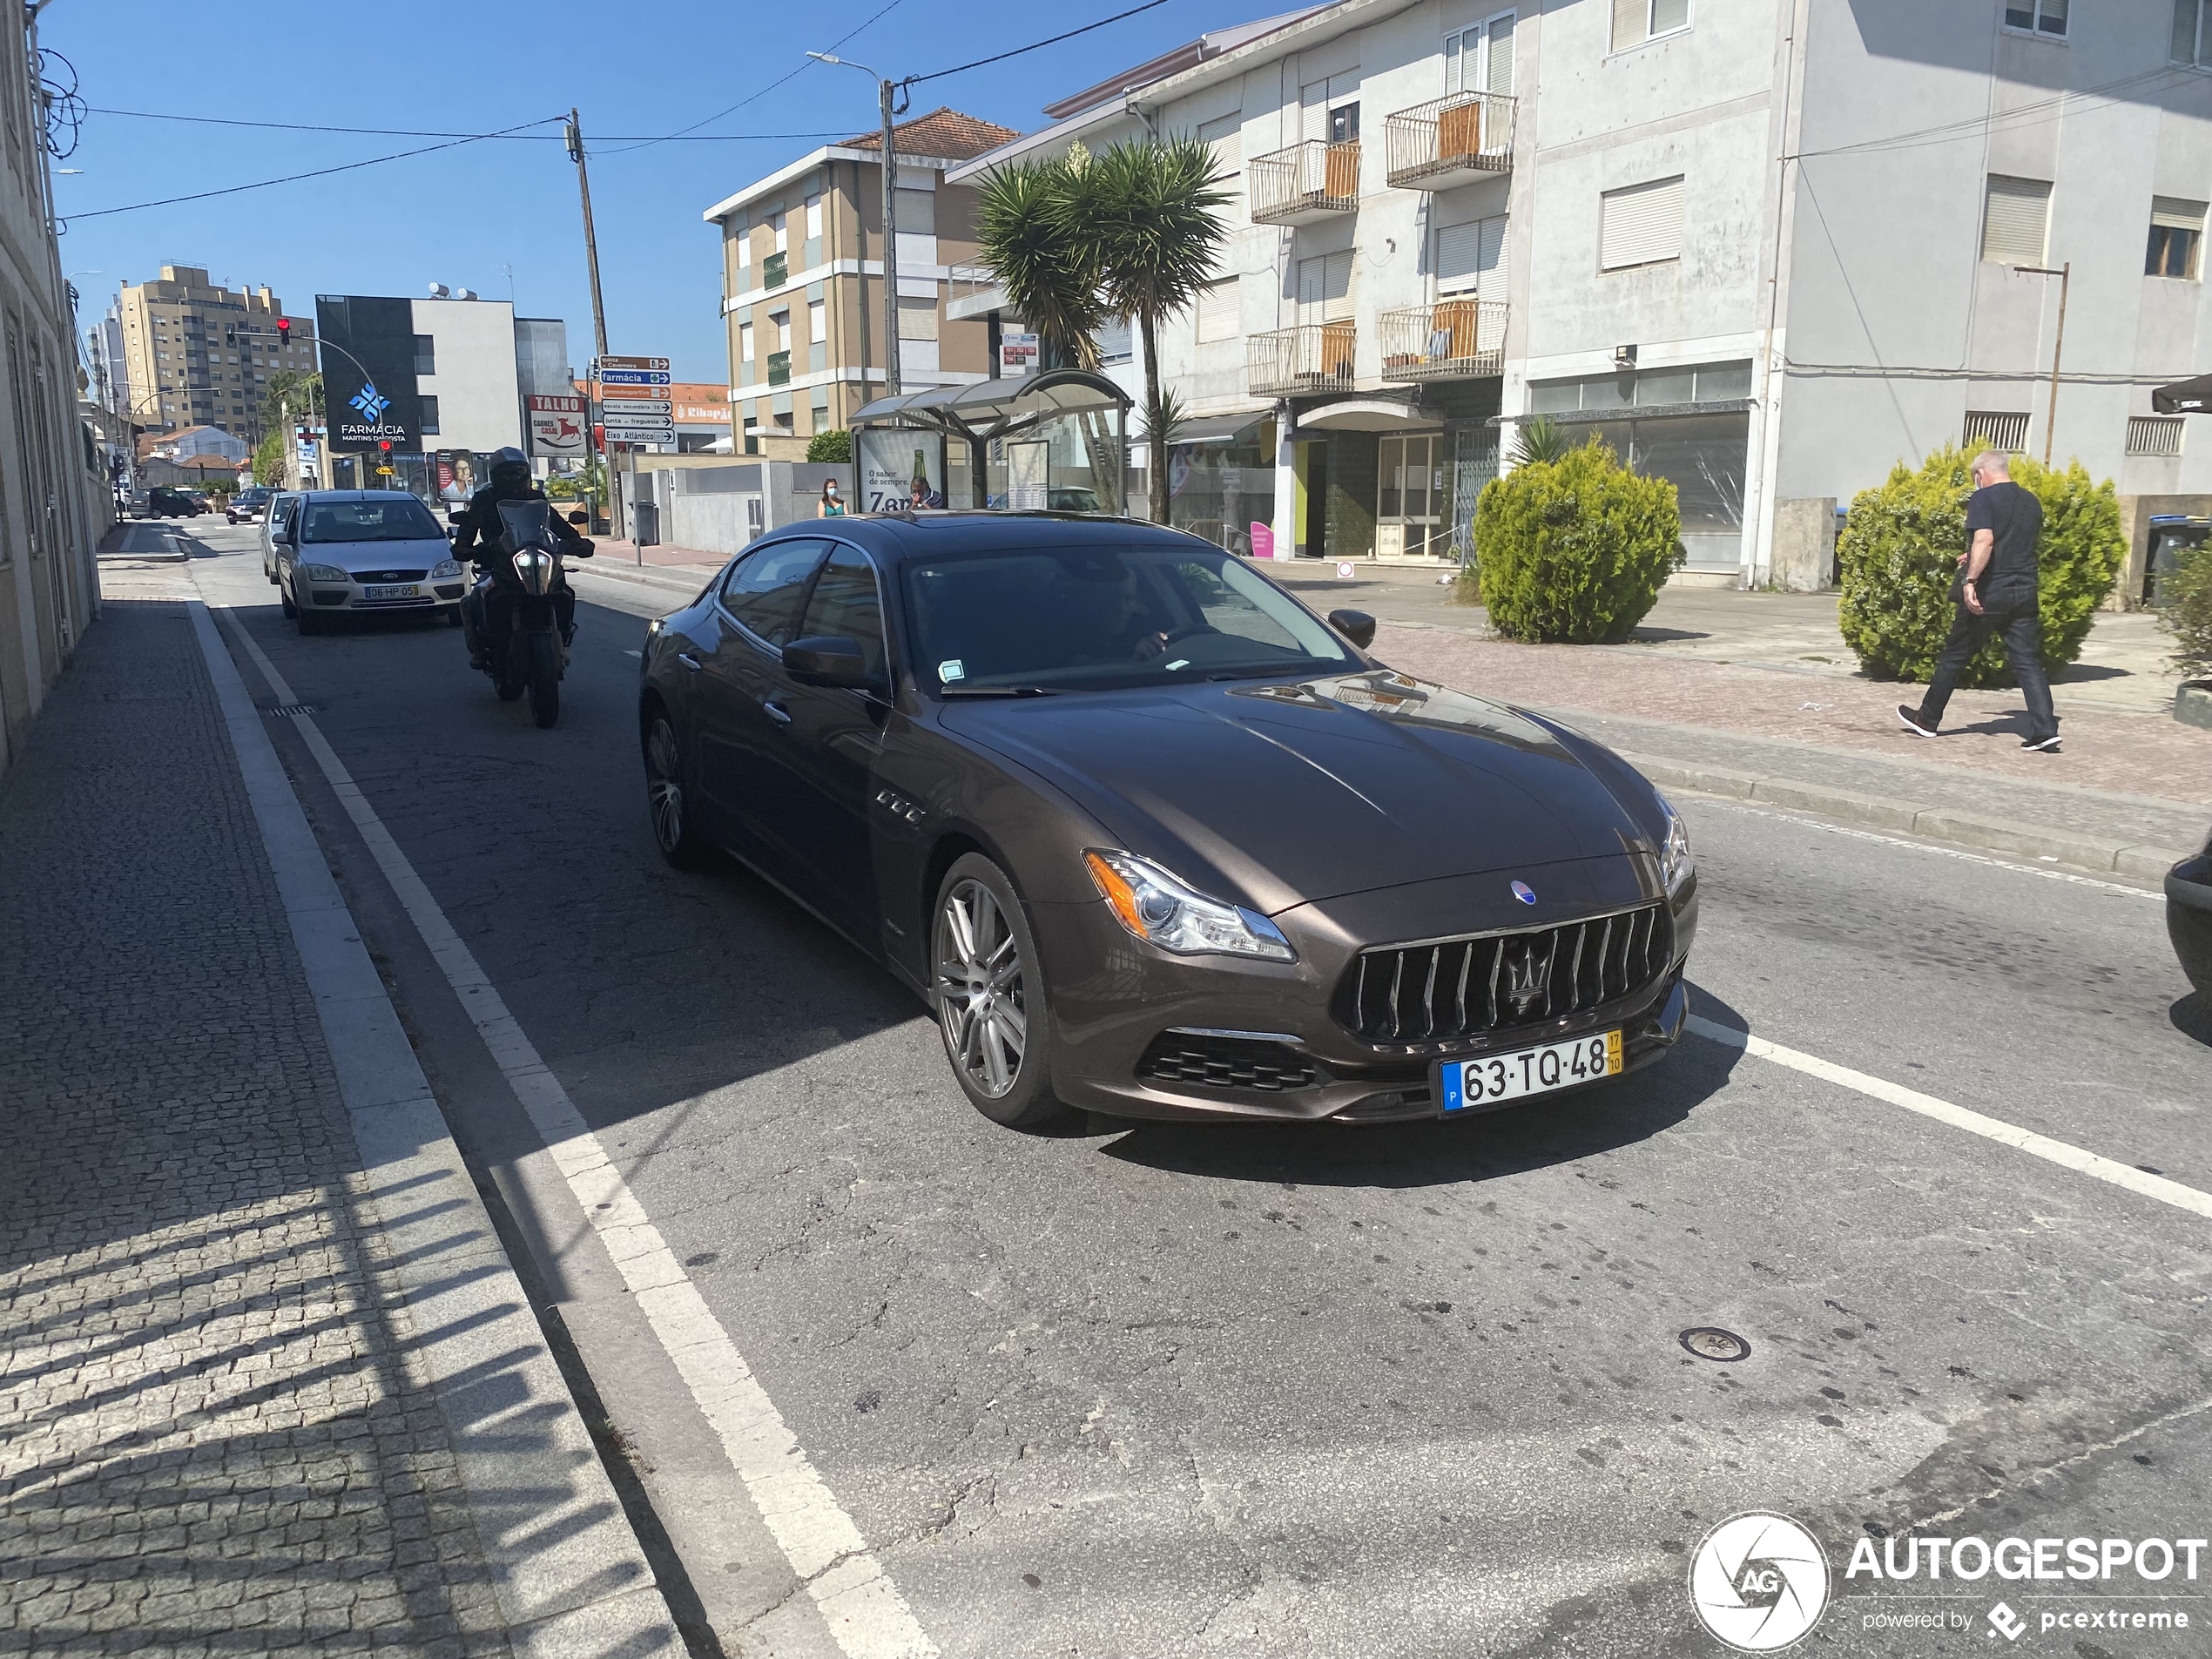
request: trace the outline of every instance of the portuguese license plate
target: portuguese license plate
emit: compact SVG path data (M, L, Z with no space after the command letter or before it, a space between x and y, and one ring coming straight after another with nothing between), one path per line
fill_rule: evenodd
M1443 1064L1440 1070L1442 1110L1447 1115L1569 1087L1620 1073L1622 1069L1622 1032L1617 1029L1560 1042Z
M415 584L395 584L392 585L365 585L362 590L363 598L368 601L404 599L419 597L419 587Z

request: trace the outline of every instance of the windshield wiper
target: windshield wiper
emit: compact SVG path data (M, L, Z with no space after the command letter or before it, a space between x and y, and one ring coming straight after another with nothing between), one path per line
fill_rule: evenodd
M1021 698L1050 696L1059 694L1057 689L1040 686L968 686L952 685L941 687L937 695L946 698Z

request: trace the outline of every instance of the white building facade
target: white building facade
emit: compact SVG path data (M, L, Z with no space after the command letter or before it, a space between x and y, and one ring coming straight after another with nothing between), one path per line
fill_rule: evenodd
M1675 481L1682 497L1687 581L1815 588L1828 579L1836 510L1891 469L1949 442L2078 458L2123 495L2139 550L2153 514L2212 509L2212 461L2150 408L2151 388L2204 368L2202 250L2212 165L2212 15L2204 0L1340 0L1098 103L948 176L968 182L1002 159L1146 133L1197 133L1214 145L1235 199L1220 284L1163 335L1163 368L1197 419L1175 466L1178 489L1235 473L1183 519L1240 550L1259 524L1280 555L1444 560L1465 547L1474 497L1528 415L1601 433L1636 468Z

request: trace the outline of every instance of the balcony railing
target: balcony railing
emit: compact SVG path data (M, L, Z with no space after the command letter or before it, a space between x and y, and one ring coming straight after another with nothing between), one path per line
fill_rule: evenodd
M1278 395L1352 389L1355 326L1350 320L1292 327L1247 337L1247 390L1252 395Z
M1332 144L1320 140L1307 140L1274 152L1251 158L1248 165L1251 218L1254 222L1297 225L1356 209L1359 182L1359 145L1357 140Z
M1423 190L1446 189L1511 169L1515 103L1510 96L1463 91L1393 114L1384 122L1388 182L1393 187Z
M1468 299L1441 299L1429 305L1382 312L1378 317L1384 380L1403 382L1501 375L1507 310L1504 301Z

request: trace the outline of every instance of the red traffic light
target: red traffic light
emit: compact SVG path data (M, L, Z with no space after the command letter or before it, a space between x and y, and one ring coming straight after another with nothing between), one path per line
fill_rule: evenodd
M291 323L289 317L280 317L277 320L276 326L281 342L288 342Z
M391 453L393 447L392 442L388 440L379 440L379 451L383 455L388 455Z

